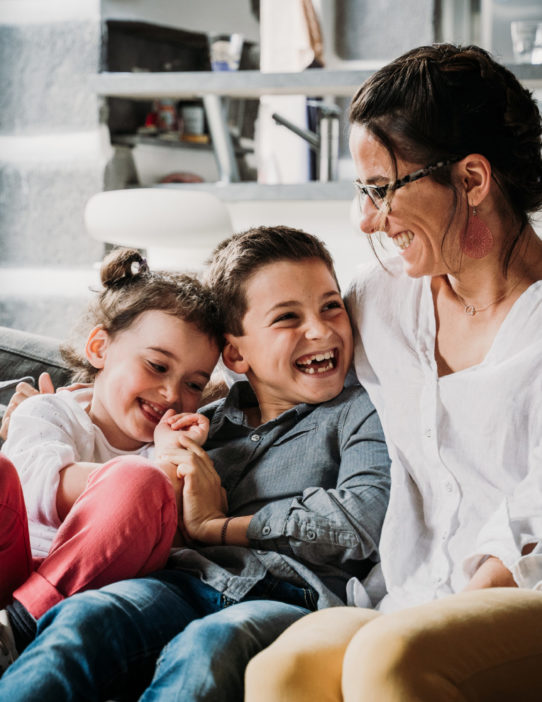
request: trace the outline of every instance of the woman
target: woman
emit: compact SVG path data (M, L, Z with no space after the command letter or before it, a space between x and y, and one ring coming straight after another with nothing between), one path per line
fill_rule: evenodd
M381 568L387 592L379 592L379 573L371 573L365 583L351 582L351 603L360 607L323 610L300 620L248 666L246 698L250 701L358 700L362 701L539 700L542 681L542 556L538 553L542 535L542 244L528 218L542 207L541 119L535 101L510 73L479 48L438 45L414 49L380 70L363 84L352 101L350 146L357 171L362 230L370 235L380 231L397 245L399 257L361 270L347 297L357 334L356 371L380 413L392 459L392 491L381 540Z

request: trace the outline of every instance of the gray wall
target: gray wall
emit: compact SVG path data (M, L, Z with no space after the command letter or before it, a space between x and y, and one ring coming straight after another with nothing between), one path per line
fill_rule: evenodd
M101 24L98 12L89 12L90 3L80 3L81 17L71 9L48 18L47 3L43 3L43 17L35 16L36 4L19 0L17 12L0 15L0 205L0 324L44 332L61 333L74 322L88 298L87 286L82 284L94 262L101 258L103 245L90 240L85 231L82 216L85 203L91 195L103 189L103 173L110 152L99 123L99 103L89 86L88 77L99 70L101 51ZM80 267L82 276L71 275Z
M432 42L434 38L433 19L433 0L371 0L335 0L335 52L340 59L347 60L389 60L420 44Z

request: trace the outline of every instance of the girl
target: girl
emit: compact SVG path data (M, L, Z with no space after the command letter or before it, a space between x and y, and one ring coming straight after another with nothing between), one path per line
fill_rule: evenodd
M217 361L221 342L220 326L210 291L190 276L153 273L136 250L122 249L112 252L104 261L100 272L103 288L88 314L91 330L82 356L66 345L61 351L74 372L74 380L92 382L92 389L37 395L21 405L11 417L9 435L0 458L0 606L8 606L0 615L4 651L0 650L0 672L35 635L35 621L55 603L76 592L163 568L177 530L178 512L182 483L165 462L152 458L170 447L205 443L208 425L206 418L192 414L200 404L202 392Z

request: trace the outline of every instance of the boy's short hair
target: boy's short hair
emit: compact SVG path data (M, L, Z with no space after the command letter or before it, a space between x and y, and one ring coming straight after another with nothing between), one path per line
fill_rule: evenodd
M225 331L241 337L244 333L242 322L247 311L246 282L263 266L282 261L299 261L312 258L320 259L326 266L339 287L332 258L324 243L316 237L301 230L284 226L259 226L234 235L220 243L214 251L209 263L206 279L213 289L220 309Z

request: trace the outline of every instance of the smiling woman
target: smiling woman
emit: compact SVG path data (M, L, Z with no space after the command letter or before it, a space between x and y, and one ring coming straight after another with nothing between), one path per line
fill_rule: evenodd
M358 177L362 230L370 236L380 230L396 244L398 257L362 268L346 298L354 325L356 373L380 413L392 460L391 496L380 543L381 564L364 580L350 582L350 603L359 607L315 613L298 622L248 666L246 699L250 702L397 700L404 702L443 700L539 700L541 685L542 551L542 479L542 245L529 220L542 206L541 118L534 100L512 75L481 49L440 44L412 50L375 73L360 88L352 101L350 147Z

